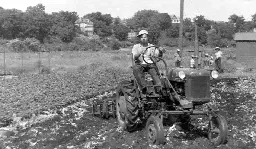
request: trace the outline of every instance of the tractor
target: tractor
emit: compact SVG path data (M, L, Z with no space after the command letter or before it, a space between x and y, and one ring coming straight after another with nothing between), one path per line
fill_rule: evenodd
M208 139L216 146L223 144L227 141L227 134L228 128L226 119L211 108L210 104L206 104L211 101L210 90L210 80L218 78L218 74L216 70L211 71L197 68L196 69L175 67L168 70L167 62L163 58L155 57L151 57L153 62L158 63L162 62L164 65L164 70L162 73L158 68L162 84L160 93L155 89L159 86L154 85L152 78L146 73L147 88L156 92L155 96L142 94L142 91L135 78L131 80L127 80L120 82L116 91L116 100L107 100L100 104L95 103L93 109L94 114L98 112L104 118L108 117L112 114L117 120L120 127L129 132L133 132L142 126L146 128L146 136L149 142L153 144L163 144L166 142L165 131L164 127L165 123L171 123L180 122L184 124L189 125L193 115L200 115L205 116L209 122L208 125ZM203 105L207 106L204 110L200 110L198 107ZM156 50L160 47L154 46Z

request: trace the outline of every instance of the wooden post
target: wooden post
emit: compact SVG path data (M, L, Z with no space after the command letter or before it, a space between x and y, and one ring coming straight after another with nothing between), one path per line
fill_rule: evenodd
M23 46L24 45L20 44L21 56L21 61L22 65L21 63L22 67L22 74L24 72L24 68L23 65L24 67L23 62Z
M3 50L4 54L3 52L4 65L4 76L6 76L6 56L5 52L6 54L5 48L4 46L4 52Z
M49 68L50 73L51 71L51 57L50 59L51 53L49 48L46 48L50 51L47 52L49 52L48 54L48 58Z
M195 57L196 55L195 62L195 67L198 68L199 53L198 38L198 32L197 34L198 31L196 21L195 23L195 44L194 49L195 47L194 51Z
M183 49L183 18L184 4L184 0L180 0L180 18L179 33L179 46L178 44L180 51L180 57L182 57Z
M40 47L38 52L39 58L39 73L40 75L41 62L40 51Z

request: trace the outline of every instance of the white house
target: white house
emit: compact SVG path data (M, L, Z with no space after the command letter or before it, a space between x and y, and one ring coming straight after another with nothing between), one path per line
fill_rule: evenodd
M136 37L137 35L137 33L132 30L128 33L128 39L132 39Z
M79 26L82 32L87 34L89 36L93 35L94 29L93 24L94 23L89 20L90 19L83 18L78 19L75 23L75 24Z
M170 17L171 17L173 25L174 24L179 24L180 22L180 18L175 15L171 15Z

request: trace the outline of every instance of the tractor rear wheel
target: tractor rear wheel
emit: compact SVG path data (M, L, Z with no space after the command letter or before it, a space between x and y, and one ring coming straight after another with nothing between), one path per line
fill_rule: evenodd
M128 81L123 81L120 85L117 90L116 107L116 115L118 124L125 130L131 132L136 130L138 126L139 114L139 107L138 102L139 104L139 100L136 96L136 88L134 88L134 86L132 82Z
M213 116L210 120L209 125L209 129L208 136L209 140L214 144L212 145L218 146L218 145L226 143L227 139L227 134L228 128L226 119L222 116L217 114L218 115Z

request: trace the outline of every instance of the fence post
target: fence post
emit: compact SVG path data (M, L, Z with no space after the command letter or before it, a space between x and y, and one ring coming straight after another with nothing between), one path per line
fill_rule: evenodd
M6 52L4 47L3 60L4 58L4 76L6 76L6 57L5 52Z
M39 75L40 73L41 63L40 50L42 47L41 45L39 49L38 47L38 51L39 61L38 65L39 63Z
M50 56L51 52L49 48L47 48L48 50L48 57L49 69L49 73L51 73L51 59L50 57L51 55Z
M22 67L22 73L24 73L24 68L23 55L24 57L23 50L23 46L21 49L21 55Z

